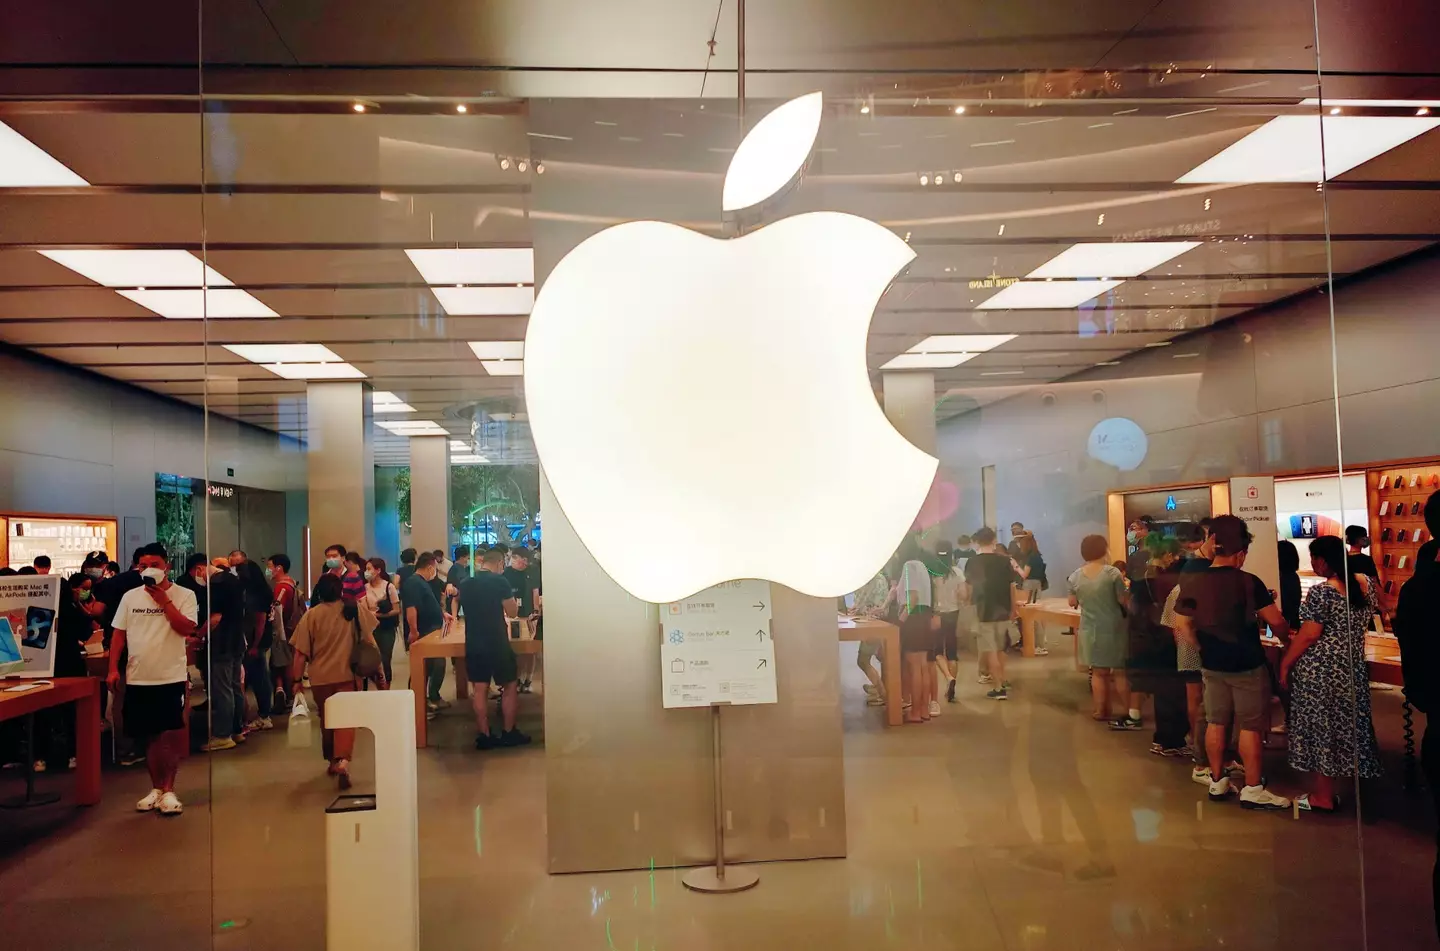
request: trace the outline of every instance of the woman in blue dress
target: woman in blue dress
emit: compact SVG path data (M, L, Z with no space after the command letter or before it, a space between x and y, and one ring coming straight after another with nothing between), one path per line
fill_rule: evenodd
M1081 542L1081 554L1086 562L1068 577L1069 604L1080 609L1079 648L1082 663L1091 665L1092 718L1102 721L1111 721L1119 728L1140 729L1138 718L1129 718L1130 696L1126 679L1127 629L1123 605L1127 595L1124 576L1108 560L1108 541L1101 535L1088 535ZM1122 714L1116 719L1111 713L1111 696L1118 700Z

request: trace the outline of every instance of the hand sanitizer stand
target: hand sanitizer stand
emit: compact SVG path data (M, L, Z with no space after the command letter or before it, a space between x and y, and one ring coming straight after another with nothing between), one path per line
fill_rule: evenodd
M327 701L324 720L329 727L367 728L374 736L376 789L375 795L341 795L327 810L327 948L336 951L419 951L417 798L414 699L410 690L370 691L338 693Z

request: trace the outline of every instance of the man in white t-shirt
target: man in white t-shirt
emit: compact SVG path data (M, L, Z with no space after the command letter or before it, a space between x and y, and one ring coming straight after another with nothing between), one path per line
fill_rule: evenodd
M120 657L126 657L125 732L144 748L153 790L136 804L137 811L158 811L164 815L179 815L184 809L174 792L176 775L188 743L186 708L188 679L187 641L195 632L199 608L194 593L168 581L168 554L163 546L155 542L140 550L138 566L143 585L126 592L118 604L113 626L107 682L113 691L120 684Z

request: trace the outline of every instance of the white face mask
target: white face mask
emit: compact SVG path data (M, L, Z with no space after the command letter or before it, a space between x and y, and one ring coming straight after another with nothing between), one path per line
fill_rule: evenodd
M148 567L141 570L140 574L142 578L147 579L157 584L162 583L165 579L165 573L162 569L154 567Z
M373 580L376 576L377 572L373 569L365 569L364 576L366 580Z

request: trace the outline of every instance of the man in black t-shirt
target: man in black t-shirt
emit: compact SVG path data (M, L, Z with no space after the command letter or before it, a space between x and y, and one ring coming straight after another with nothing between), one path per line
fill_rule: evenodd
M976 616L976 644L988 676L996 684L986 695L989 700L1008 700L1009 682L1005 679L1004 652L1014 613L1014 587L1023 580L1010 556L996 544L996 536L993 529L982 527L972 537L977 553L966 561L964 572L966 582L970 585Z
M1222 801L1231 793L1230 777L1221 769L1232 717L1239 727L1239 750L1245 773L1245 786L1240 792L1240 806L1250 809L1286 809L1291 802L1266 790L1262 781L1262 733L1268 726L1268 697L1269 677L1259 626L1262 620L1282 642L1287 642L1290 633L1282 612L1261 579L1242 570L1252 537L1244 520L1225 514L1213 520L1214 559L1208 568L1182 574L1177 605L1176 637L1199 647L1202 670L1206 726L1205 741L1210 775L1196 774L1197 782L1207 782L1211 800Z
M505 569L503 575L514 591L519 602L518 617L512 627L522 629L516 632L517 637L534 636L534 626L538 619L538 571L531 566L529 549L521 547L510 550L508 556L510 564ZM522 693L530 691L536 655L528 654L519 660L519 689Z
M519 597L504 576L504 555L497 551L488 551L481 557L480 572L458 584L459 599L465 619L466 671L472 686L472 704L477 724L476 749L484 750L499 746L517 746L529 743L531 738L516 729L515 723L518 704L516 659L507 630L510 618L515 616L520 607ZM492 682L499 688L502 732L498 738L491 734L488 711L488 690L486 685Z
M446 616L434 591L433 582L438 575L433 554L426 552L418 556L414 570L403 582L399 591L407 627L412 641L423 637L442 629ZM446 666L444 658L431 657L425 660L427 707L427 719L432 719L439 710L450 705L440 695L444 680Z

